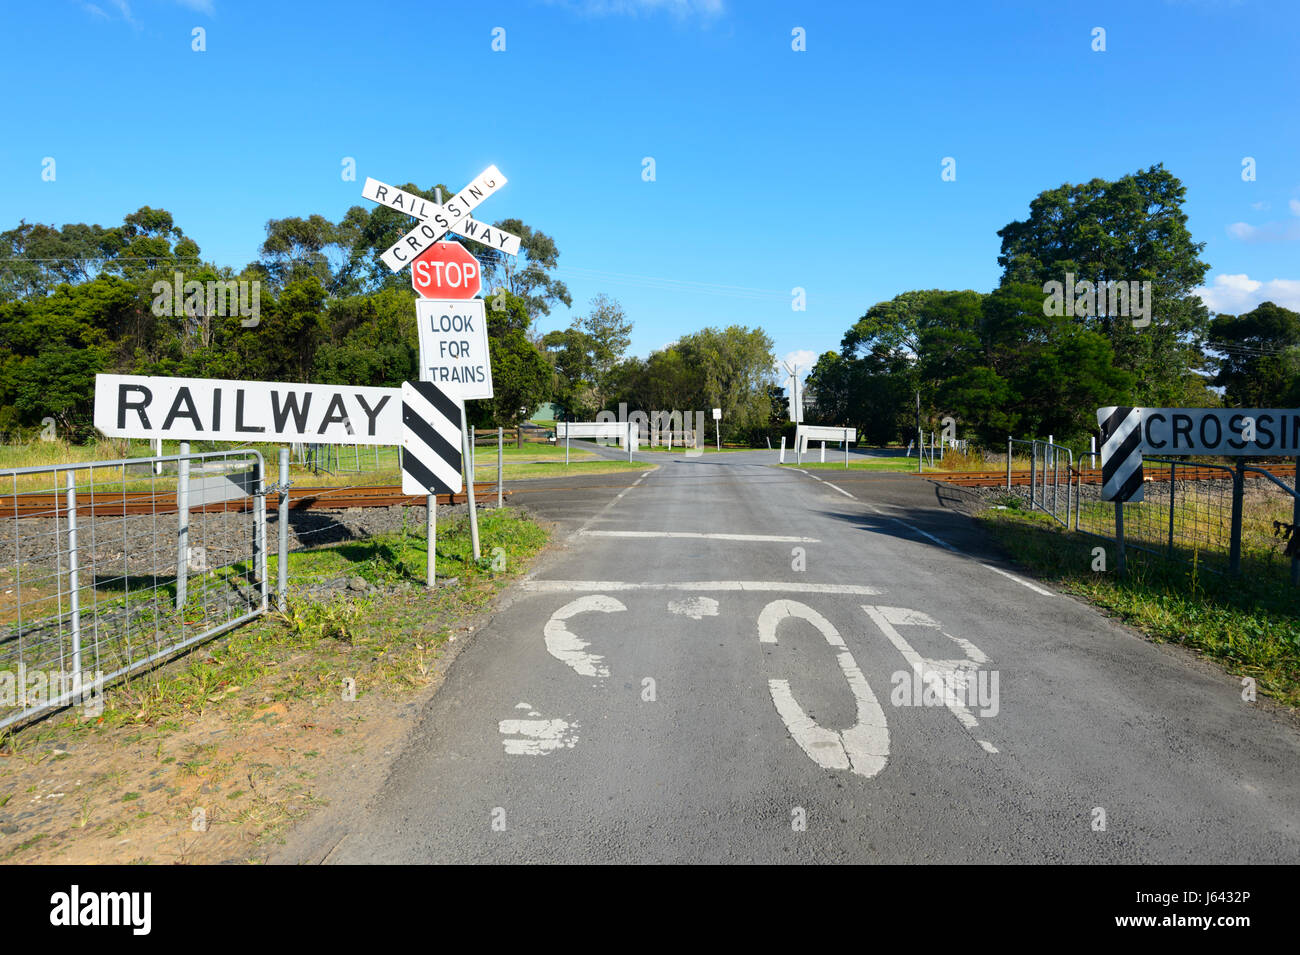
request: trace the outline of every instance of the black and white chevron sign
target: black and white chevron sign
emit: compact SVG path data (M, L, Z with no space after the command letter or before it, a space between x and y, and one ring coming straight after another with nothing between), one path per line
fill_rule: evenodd
M402 384L402 422L403 426L402 487L404 495L419 495L460 492L462 488L462 433L464 418L463 403L449 395L432 382L408 382Z
M1103 480L1101 499L1106 501L1129 502L1142 502L1144 481L1141 448L1141 409L1112 406L1098 409L1097 418L1101 433L1101 449Z

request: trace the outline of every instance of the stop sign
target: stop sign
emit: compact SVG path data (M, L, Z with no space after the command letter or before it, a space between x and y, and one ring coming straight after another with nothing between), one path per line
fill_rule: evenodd
M412 284L417 294L424 298L437 300L474 298L481 290L481 270L478 262L460 243L453 241L436 242L419 254L412 262Z

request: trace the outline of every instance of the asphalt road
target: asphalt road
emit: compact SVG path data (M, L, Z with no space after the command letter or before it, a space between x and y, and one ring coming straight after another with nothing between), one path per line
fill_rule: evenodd
M334 863L492 861L529 862L1300 862L1300 729L1268 706L1243 702L1239 682L1177 648L1150 644L1086 606L1024 577L997 560L964 515L941 507L932 484L909 476L778 471L767 452L694 458L650 454L657 471L560 482L514 499L556 522L566 545L536 570L462 652L372 800L337 808L299 858ZM923 680L938 675L927 705L905 705L902 686L926 703Z

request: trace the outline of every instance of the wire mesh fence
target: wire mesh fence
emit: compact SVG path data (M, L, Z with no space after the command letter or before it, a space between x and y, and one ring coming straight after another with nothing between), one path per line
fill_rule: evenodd
M78 701L91 705L103 684L151 665L177 651L244 623L266 611L268 595L264 461L256 450L180 454L159 459L122 460L0 470L0 728L46 710ZM159 475L154 463L168 464Z
M1290 577L1294 584L1300 565L1294 562L1287 528L1296 523L1297 500L1294 476L1288 480L1243 463L1236 467L1187 459L1144 458L1144 501L1123 504L1123 546L1189 564L1220 574L1247 573ZM1075 472L1075 530L1102 538L1117 541L1116 504L1102 500L1100 472Z

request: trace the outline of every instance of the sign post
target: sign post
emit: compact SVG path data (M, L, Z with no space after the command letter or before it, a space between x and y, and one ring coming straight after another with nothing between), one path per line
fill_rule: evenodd
M717 448L720 453L721 448L720 432L722 413L722 408L713 408L712 411L713 418L717 424Z
M444 204L440 187L436 189L434 203L369 177L363 186L363 197L416 217L418 224L380 257L392 272L411 265L412 285L419 297L417 312L421 380L454 388L461 401L494 396L485 309L480 298L482 271L480 264L457 242L439 242L449 231L489 246L505 254L518 255L521 238L471 219L468 214L482 201L506 184L507 180L493 164ZM460 439L470 522L473 558L481 558L474 491L473 448L464 419ZM432 582L435 501L431 494L427 501L430 573Z

